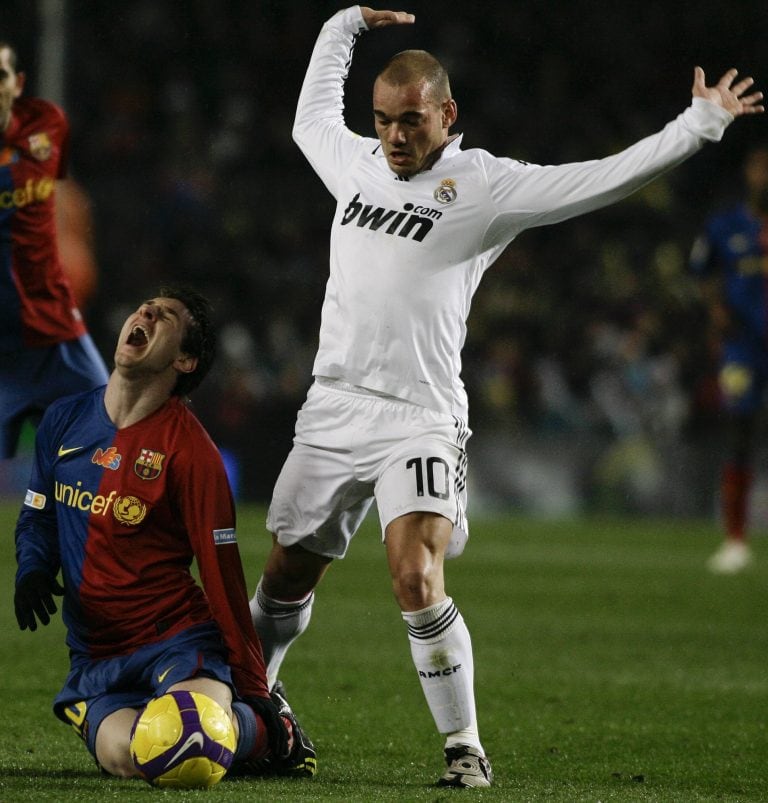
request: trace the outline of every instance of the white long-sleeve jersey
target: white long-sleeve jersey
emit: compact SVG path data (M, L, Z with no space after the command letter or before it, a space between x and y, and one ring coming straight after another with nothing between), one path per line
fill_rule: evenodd
M324 24L315 46L300 95L293 133L294 139L337 202L331 233L329 278L323 305L319 344L313 370L314 375L335 378L466 419L468 399L460 377L461 357L471 300L485 271L523 229L558 222L618 201L699 150L706 141L718 141L734 117L714 103L694 97L692 105L659 132L614 155L598 160L553 166L534 165L495 156L481 149L461 150L461 137L452 140L431 169L402 180L388 166L377 139L357 136L344 123L344 85L356 37L366 29L359 6L339 12Z

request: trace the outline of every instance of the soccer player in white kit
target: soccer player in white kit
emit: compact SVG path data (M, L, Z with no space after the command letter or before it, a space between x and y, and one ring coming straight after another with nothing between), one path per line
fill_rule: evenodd
M478 733L473 687L473 658L469 633L455 602L445 593L443 559L460 554L468 537L465 509L467 398L460 376L460 356L471 299L484 273L514 237L526 228L561 221L619 200L721 136L736 116L762 111L760 92L749 92L753 82L730 69L715 86L707 87L702 69L695 68L692 105L659 132L606 159L558 166L537 166L461 147L461 136L448 134L458 115L446 73L434 56L422 51L406 51L393 57L374 81L373 108L377 139L355 135L344 124L344 85L355 41L364 31L385 25L413 23L412 14L353 7L339 12L324 24L313 52L298 104L293 137L338 203L331 227L330 273L323 307L314 383L298 416L293 447L277 482L266 522L274 543L250 606L273 684L289 644L308 626L316 586L334 558L342 558L372 501L376 501L394 593L406 623L414 665L438 731L445 736L445 768L439 786L490 787L493 774Z

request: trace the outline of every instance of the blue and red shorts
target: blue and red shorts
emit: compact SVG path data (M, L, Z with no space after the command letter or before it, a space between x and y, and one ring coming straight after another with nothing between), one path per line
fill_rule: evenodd
M208 677L221 681L234 689L230 668L227 662L228 655L217 626L213 622L189 628L167 639L143 647L128 655L99 660L73 658L72 667L64 686L55 699L53 708L56 716L66 723L72 725L95 758L95 741L99 725L109 715L122 708L142 709L149 700L165 693L174 684L196 677Z

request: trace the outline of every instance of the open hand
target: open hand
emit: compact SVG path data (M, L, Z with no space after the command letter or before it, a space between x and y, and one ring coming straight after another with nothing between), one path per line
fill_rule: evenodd
M745 114L752 114L764 112L764 107L760 102L763 98L763 93L758 91L750 94L745 94L755 82L751 77L744 78L735 83L738 73L737 69L730 69L721 77L717 84L711 87L706 86L704 70L697 66L694 70L694 81L692 89L693 96L706 99L720 106L730 113L735 117Z
M369 29L395 24L412 24L415 20L415 16L409 12L399 11L375 10L368 7L361 7L361 11L365 22Z

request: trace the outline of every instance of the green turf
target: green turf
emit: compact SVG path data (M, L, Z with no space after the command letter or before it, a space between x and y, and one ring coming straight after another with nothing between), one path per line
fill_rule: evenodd
M462 796L484 801L684 801L764 801L768 796L765 725L768 696L766 605L768 550L762 537L756 539L757 565L740 577L712 577L702 567L719 538L712 524L648 521L592 521L547 523L518 519L475 522L466 555L448 566L448 589L459 605L473 635L481 735L497 776L493 790L444 792L432 786L440 770L441 739L434 733L410 660L405 629L393 602L376 528L368 525L358 536L347 559L332 569L319 592L312 626L291 651L282 675L294 706L319 748L319 773L313 781L227 780L208 793L162 792L139 782L100 778L81 743L50 714L50 701L65 675L66 655L60 621L33 634L18 632L11 608L15 504L0 506L6 546L0 558L0 577L7 601L0 609L3 726L0 730L0 801L195 800L199 798L244 801L450 801ZM267 545L262 529L263 511L242 508L238 530L249 582L255 584Z

